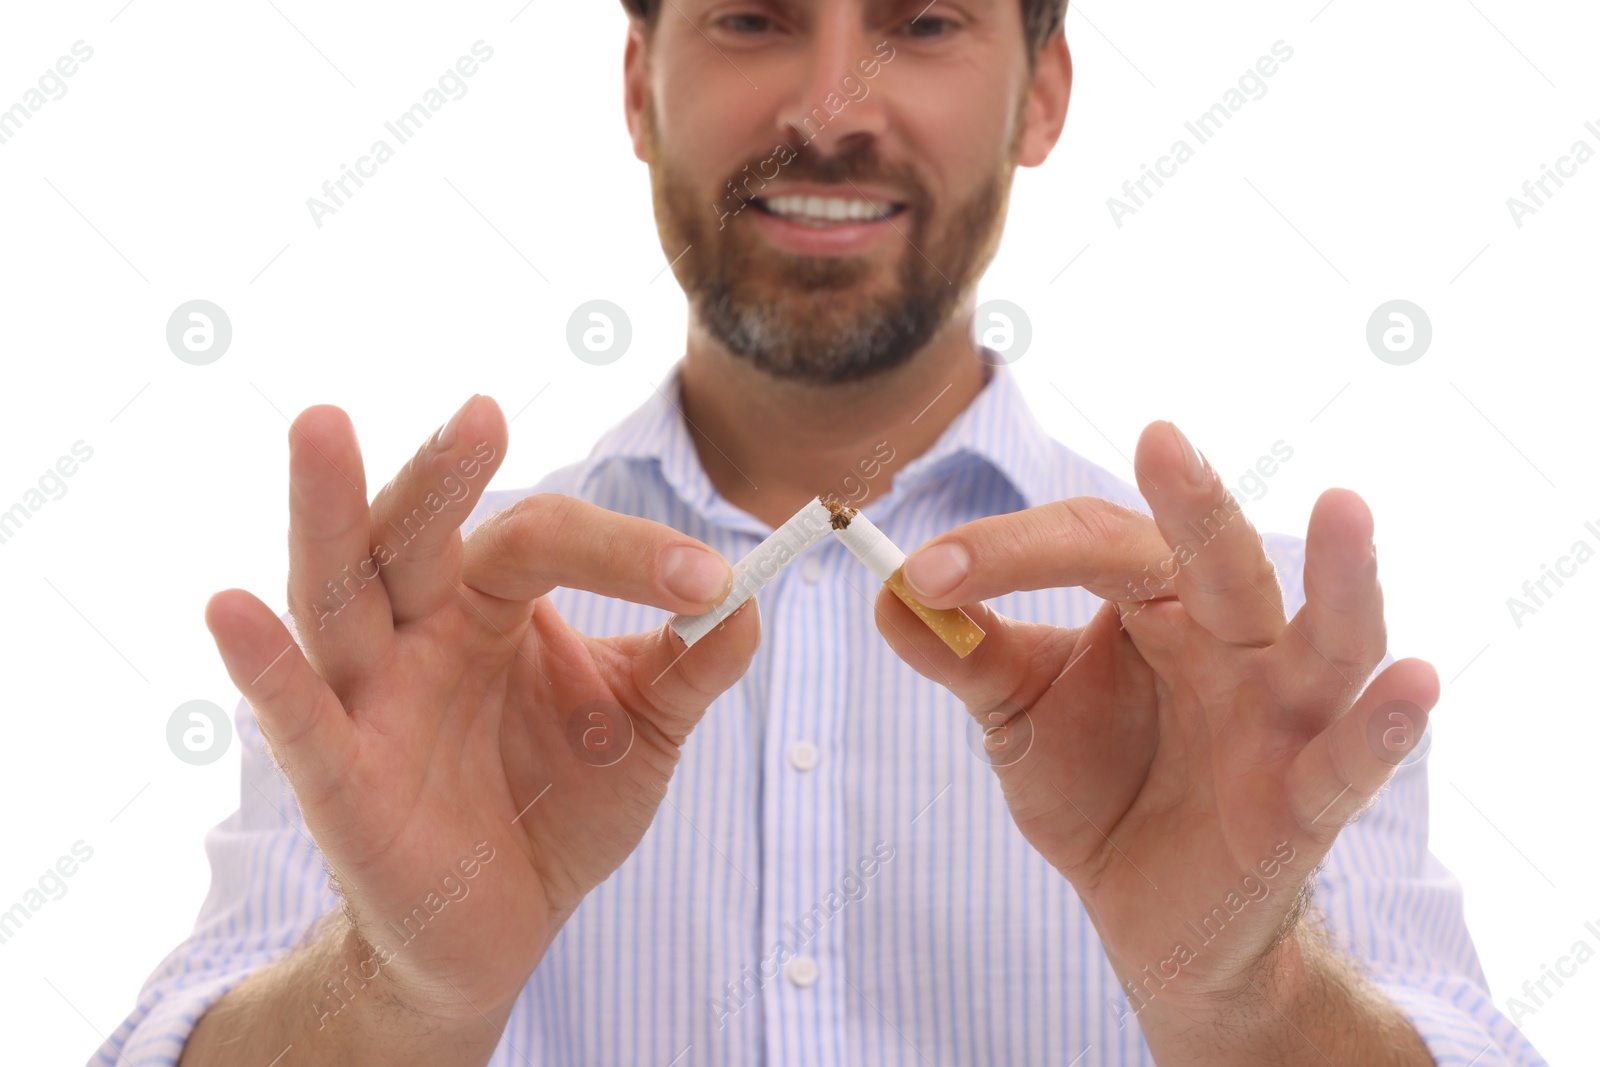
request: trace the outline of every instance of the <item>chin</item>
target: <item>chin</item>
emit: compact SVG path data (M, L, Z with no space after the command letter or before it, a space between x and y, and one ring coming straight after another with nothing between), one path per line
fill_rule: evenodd
M819 312L818 302L827 303L831 297L810 292L787 293L779 299L757 300L713 288L697 302L700 323L731 355L774 379L819 386L836 385L869 380L908 363L936 335L935 301L925 296L900 294L877 300L842 295L846 308L834 307Z

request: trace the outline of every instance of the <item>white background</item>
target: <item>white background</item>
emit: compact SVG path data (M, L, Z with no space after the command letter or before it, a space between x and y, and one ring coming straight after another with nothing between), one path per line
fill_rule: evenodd
M211 592L242 585L281 609L286 569L286 419L315 402L340 404L359 427L373 492L472 391L493 395L513 420L510 454L494 486L521 486L584 454L598 432L643 401L682 350L686 311L655 235L645 166L633 158L620 107L624 17L615 2L313 5L301 0L101 0L0 10L0 109L12 105L79 39L95 54L0 152L1 511L15 503L80 439L94 455L0 552L6 704L0 754L0 910L16 902L79 839L94 855L0 952L6 1062L80 1063L126 1013L145 977L189 929L209 882L200 839L238 803L237 747L208 767L183 764L166 748L167 717L184 701L238 702L201 619ZM1093 3L1068 14L1077 77L1065 135L1046 166L1018 173L1007 237L979 295L1017 302L1032 318L1033 344L1014 364L1039 417L1060 439L1124 477L1139 429L1156 417L1177 420L1225 475L1242 473L1281 438L1294 453L1246 510L1259 527L1301 533L1319 491L1355 487L1374 509L1393 653L1430 658L1444 682L1432 750L1432 847L1466 885L1468 918L1499 1005L1600 925L1594 823L1597 558L1517 626L1505 602L1580 539L1600 550L1600 501L1594 465L1597 159L1517 228L1505 201L1582 138L1600 150L1594 5L1480 0ZM495 57L320 230L304 205L481 38ZM1105 204L1281 39L1295 55L1140 212L1115 226ZM1523 1024L1553 1064L1590 1062L1599 960L1592 961ZM567 315L593 297L624 306L635 330L627 356L604 368L580 363L564 344ZM1433 347L1407 367L1380 362L1364 342L1368 315L1395 297L1418 302L1433 320ZM235 333L225 357L203 368L179 362L164 341L167 316L196 297L222 305Z

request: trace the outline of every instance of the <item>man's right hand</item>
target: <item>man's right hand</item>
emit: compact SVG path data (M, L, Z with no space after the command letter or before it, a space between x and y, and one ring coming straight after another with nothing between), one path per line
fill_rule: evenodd
M746 672L760 639L757 613L742 608L724 624L727 632L689 652L666 625L651 633L596 640L567 626L545 595L559 585L690 614L710 610L729 590L732 569L713 549L664 525L554 494L532 495L483 521L464 542L459 531L505 452L507 427L494 401L476 396L368 503L360 451L346 413L324 405L301 412L290 431L290 606L300 645L266 604L243 590L220 591L207 605L206 620L232 679L253 709L346 905L348 951L378 959L379 996L415 1015L420 1031L466 1030L502 1024L557 931L586 893L616 869L638 844L664 798L682 745L711 701ZM406 941L398 932L447 877L471 888ZM461 864L484 856L484 841L494 854L467 882Z

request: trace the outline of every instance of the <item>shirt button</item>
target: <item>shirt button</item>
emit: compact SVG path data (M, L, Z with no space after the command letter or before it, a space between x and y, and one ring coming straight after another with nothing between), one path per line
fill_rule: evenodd
M791 764L798 771L808 771L816 765L820 757L818 746L804 739L791 743L788 749L788 757Z
M815 553L806 557L801 563L801 572L804 579L809 583L814 584L820 580L823 571L822 562Z
M813 958L801 956L790 960L785 967L785 973L788 980L796 986L801 988L808 987L816 982L820 974L819 966Z

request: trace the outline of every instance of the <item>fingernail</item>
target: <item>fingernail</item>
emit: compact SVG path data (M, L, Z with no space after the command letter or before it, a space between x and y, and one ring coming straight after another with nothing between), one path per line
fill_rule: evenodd
M474 393L440 430L435 434L435 446L440 449L447 449L453 446L459 426L479 395Z
M731 570L723 559L709 551L691 546L676 546L667 551L663 561L661 577L665 587L676 596L697 603L719 603L731 584Z
M964 546L956 542L946 542L913 554L904 566L905 577L915 592L925 597L940 597L957 587L966 577L970 567L970 555Z
M1173 434L1184 453L1185 467L1185 474L1189 482L1196 487L1203 487L1205 483L1205 466L1198 452L1186 436L1174 424L1170 424Z

